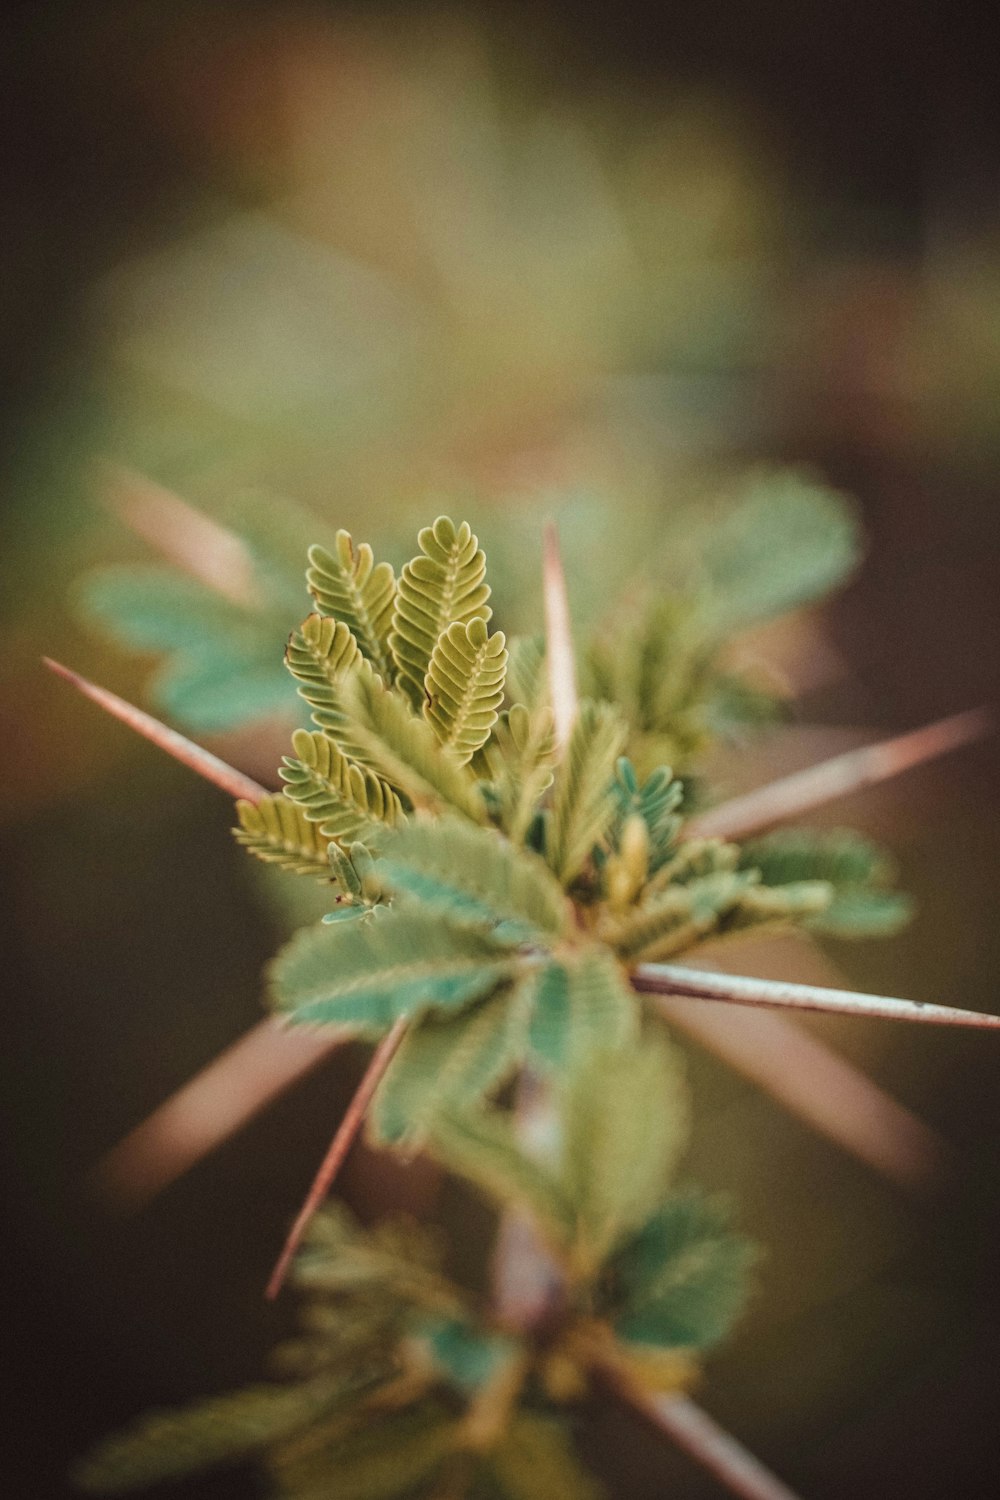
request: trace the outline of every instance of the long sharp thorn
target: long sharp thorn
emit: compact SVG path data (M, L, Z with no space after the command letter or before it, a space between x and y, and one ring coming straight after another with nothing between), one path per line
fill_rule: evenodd
M292 1262L311 1221L327 1196L363 1123L377 1087L388 1068L407 1030L407 1017L399 1017L379 1044L343 1117L290 1232L267 1285L266 1296L270 1299L276 1298L283 1285Z
M787 821L826 803L891 778L919 764L983 738L992 728L992 716L986 708L960 713L886 741L847 752L728 801L690 819L686 830L693 836L738 839L780 822Z
M101 468L102 495L109 508L135 533L192 576L241 607L251 606L258 602L253 558L242 539L177 495L144 476L110 463Z
M574 651L565 579L555 524L549 521L545 526L543 545L543 586L546 644L546 659L557 751L561 755L569 741L578 706Z
M54 673L68 682L84 695L136 732L234 798L257 803L268 794L266 788L142 710L48 657L43 657L44 664Z
M145 1204L257 1115L265 1106L342 1044L347 1037L333 1032L281 1027L267 1018L237 1040L170 1097L104 1157L92 1174L93 1186L119 1208L133 1210Z
M674 1443L741 1500L799 1500L793 1491L700 1407L684 1395L656 1395L644 1390L616 1360L605 1358L594 1363L593 1372L603 1385Z
M669 1025L679 1029L759 1087L814 1130L906 1191L926 1191L941 1177L948 1163L948 1150L942 1138L853 1064L793 1021L772 1010L721 1007L675 996L659 995L655 1005Z
M632 973L633 986L642 993L675 995L747 1006L758 1006L917 1022L939 1025L989 1029L1000 1029L1000 1016L940 1005L811 985L738 976L671 964L648 964L638 966Z

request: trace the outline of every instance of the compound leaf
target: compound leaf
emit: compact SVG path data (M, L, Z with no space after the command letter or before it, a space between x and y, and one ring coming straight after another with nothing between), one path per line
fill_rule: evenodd
M507 658L503 632L489 636L486 622L478 616L465 623L453 623L443 630L434 646L426 674L424 714L442 743L449 746L462 763L467 763L488 738L495 724L503 697Z
M584 867L596 843L606 834L613 812L612 780L616 761L626 738L626 726L617 711L610 705L584 700L580 706L563 762L556 771L550 821L546 838L546 858L562 883L568 886Z
M312 613L289 639L285 653L285 665L299 684L298 693L314 709L336 708L336 688L352 670L367 661L349 627L341 620Z
M412 821L380 845L379 874L384 885L401 897L421 904L431 921L439 913L454 922L488 928L494 942L514 945L543 942L564 934L571 919L569 904L548 868L534 853L516 848L492 830L453 819L421 824Z
M386 682L391 680L392 661L388 651L387 640L396 587L393 571L388 563L375 564L371 547L367 543L355 546L349 533L341 528L336 535L334 553L318 545L310 548L307 585L322 614L333 617L347 626L355 638L361 651Z
M474 619L489 620L492 612L487 603L491 591L485 581L486 559L467 523L456 526L448 517L439 517L431 526L421 530L417 539L422 553L404 566L399 580L389 641L398 681L416 708L422 708L425 701L425 677L440 634L453 623L466 624Z
M279 794L264 797L256 804L244 799L237 801L236 808L240 826L232 831L238 842L258 859L297 874L309 875L328 884L335 878L328 857L328 840L321 830L307 817L303 809L287 798Z
M634 992L624 979L610 955L597 950L575 958L551 963L525 981L530 990L530 1015L528 1023L528 1042L536 1062L556 1073L573 1068L590 1050L614 1048L634 1040L638 1022L638 1006Z
M270 968L271 990L276 1006L294 1022L348 1026L361 1035L376 1036L387 1030L400 1015L415 1018L430 1010L455 1011L488 994L518 973L518 960L500 951L475 929L455 927L443 921L428 922L422 914L413 911L377 908L369 919L303 929L280 952Z
M300 805L309 819L320 824L327 837L341 842L363 837L373 822L393 826L404 817L400 799L392 787L369 768L350 761L328 735L318 731L298 730L292 735L296 758L286 757L279 773L285 785L287 796Z

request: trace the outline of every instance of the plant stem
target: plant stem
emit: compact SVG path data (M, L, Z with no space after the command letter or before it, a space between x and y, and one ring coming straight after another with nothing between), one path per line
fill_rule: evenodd
M772 1007L985 1029L1000 1028L1000 1016L934 1004L811 985L738 976L672 964L648 964L638 966L631 975L633 986L641 993L684 996L739 1005Z
M290 1232L267 1285L266 1296L273 1300L280 1291L297 1250L312 1219L326 1197L363 1123L377 1087L388 1068L407 1030L408 1018L399 1017L377 1047L343 1117Z
M99 686L48 657L42 657L44 664L54 673L68 682L84 695L179 762L192 769L235 799L244 799L257 804L268 793L265 787L229 765L216 756L115 694Z
M692 836L738 839L780 822L785 822L823 804L895 776L926 761L983 738L992 728L991 714L982 708L960 713L886 741L847 752L728 801L690 819L686 831Z

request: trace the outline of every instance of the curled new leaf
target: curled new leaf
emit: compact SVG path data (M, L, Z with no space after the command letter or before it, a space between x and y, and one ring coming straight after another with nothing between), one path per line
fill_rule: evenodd
M439 517L431 527L424 528L417 537L422 553L404 566L399 581L389 641L399 683L415 707L422 708L425 701L425 678L439 636L451 623L466 624L474 619L489 620L492 612L487 603L491 589L485 582L486 559L467 523L456 526L448 517Z
M408 797L414 806L439 811L455 809L474 821L484 821L486 812L481 792L471 771L447 747L440 744L428 723L410 709L403 695L386 687L371 674L356 673L344 683L339 695L341 707L336 711L317 716L344 756L369 768Z
M292 675L299 683L298 693L313 709L328 709L336 706L336 688L354 668L368 659L362 656L357 640L345 622L314 614L309 616L290 638L285 651L285 662Z
M320 546L310 548L307 584L322 613L333 617L348 627L366 658L386 681L391 680L391 659L386 646L395 593L395 580L392 568L388 563L375 564L372 549L366 543L355 546L348 531L338 530L333 554Z
M450 747L465 764L487 740L494 725L503 696L507 657L504 635L500 632L490 637L484 619L477 617L464 624L454 623L442 632L434 646L426 674L424 714L442 743Z
M257 804L241 799L236 805L240 826L232 831L238 842L258 859L278 866L292 873L312 876L320 881L329 882L334 878L327 853L328 839L295 803L280 795L262 797Z
M396 824L403 816L400 799L391 786L368 768L351 762L328 736L320 732L299 730L292 736L297 758L286 757L279 773L286 787L286 795L301 806L309 819L320 824L327 837L344 841L363 836L372 823Z

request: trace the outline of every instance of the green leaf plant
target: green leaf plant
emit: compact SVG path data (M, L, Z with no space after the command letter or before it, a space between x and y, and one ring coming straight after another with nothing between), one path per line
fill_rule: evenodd
M998 1025L994 1017L883 998L733 977L676 961L727 939L796 928L863 937L894 931L910 914L887 856L858 834L784 829L741 841L725 834L725 808L692 812L688 783L655 756L669 742L687 756L706 730L700 711L718 684L708 656L677 651L679 610L671 599L593 642L577 680L558 552L550 536L545 569L547 640L507 640L491 623L485 558L469 526L442 517L418 534L419 551L399 575L341 531L332 550L311 549L308 582L318 609L291 634L284 661L311 716L280 767L281 793L264 790L81 678L77 686L237 795L237 840L257 859L324 885L330 909L277 953L267 977L271 1007L287 1026L376 1043L375 1052L274 1271L272 1296L290 1271L303 1296L303 1337L277 1354L283 1379L173 1415L155 1416L101 1448L79 1471L86 1488L111 1493L208 1466L260 1456L276 1494L298 1500L391 1497L586 1497L604 1492L575 1456L572 1430L595 1392L614 1391L673 1431L702 1354L723 1338L743 1305L751 1254L721 1206L672 1183L690 1126L683 1063L664 1025L663 997L830 1010L965 1025ZM498 1262L520 1242L525 1283L535 1274L542 1292L519 1311L451 1284L426 1233L391 1222L363 1232L342 1209L319 1209L363 1121L380 1148L428 1155L483 1194L498 1214ZM759 594L782 604L829 580L829 567L794 533L802 583L774 577L773 556L753 530L730 525L717 559L734 611ZM736 1493L773 1498L790 1493L751 1459L728 1478ZM739 546L754 560L740 573Z

